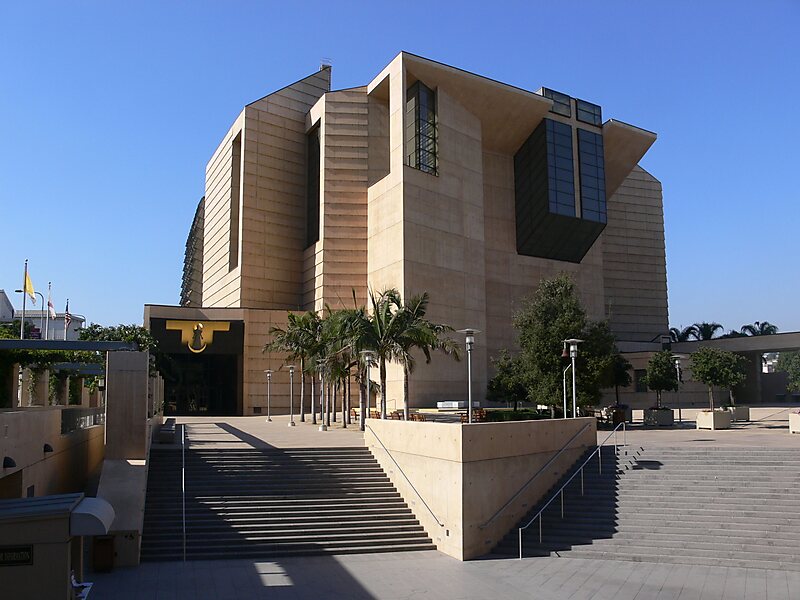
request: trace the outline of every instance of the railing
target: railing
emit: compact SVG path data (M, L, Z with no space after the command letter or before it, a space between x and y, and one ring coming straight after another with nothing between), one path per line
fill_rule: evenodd
M403 476L428 511L440 527L445 527L444 523L439 520L425 501L424 499L404 472L400 466L380 439L375 431L367 423L365 428L370 430L375 438Z
M570 444L582 434L585 430L591 426L591 422L587 422L580 430L561 447L555 455L532 476L490 519L479 527L484 528L488 526L516 500L527 488L535 480L565 451L569 448Z
M183 539L183 561L186 562L186 504L185 481L185 434L186 424L181 424L181 441L182 463L181 479L182 493L182 517Z
M614 450L616 455L619 447L617 434L620 428L622 428L623 436L623 442L622 447L627 446L626 437L626 427L624 421L615 427L613 431L592 451L579 468L551 497L531 520L524 526L518 528L519 550L519 558L522 559L523 555L523 549L522 545L523 535L522 531L531 526L538 518L539 522L539 542L541 545L542 539L542 514L556 498L560 496L561 502L561 517L564 518L564 490L579 473L581 477L581 495L584 495L584 481L583 472L585 467L592 458L597 454L598 458L599 473L602 474L602 454L601 450L609 439L614 435Z
M64 435L76 431L105 423L105 413L104 408L100 407L87 408L79 407L74 408L65 408L61 410L61 434Z

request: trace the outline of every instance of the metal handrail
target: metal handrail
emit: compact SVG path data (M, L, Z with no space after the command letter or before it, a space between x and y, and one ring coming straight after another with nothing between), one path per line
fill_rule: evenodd
M369 426L369 423L364 426L371 431L375 438L386 452L386 453L406 480L423 504L440 527L445 527L444 523L439 520L425 501L424 499L404 472L400 466L380 439L374 429Z
M182 424L181 428L182 432L181 436L182 464L181 478L182 494L182 516L183 538L183 561L186 562L186 497L185 488L186 490L185 481L185 442L186 424Z
M519 559L521 560L523 556L522 541L522 532L526 529L539 518L539 543L542 543L542 514L559 495L561 496L561 508L562 520L564 517L564 490L579 473L581 476L581 493L583 496L584 490L583 470L590 460L597 454L599 465L599 473L602 474L602 457L601 450L612 435L615 436L614 445L615 455L619 446L616 435L621 426L623 433L623 446L627 446L626 439L626 426L624 421L615 427L603 441L596 447L575 472L551 497L531 520L525 525L518 528L519 550Z
M528 486L556 460L565 450L569 449L568 446L586 430L592 424L588 421L583 428L582 428L560 448L558 452L530 478L490 519L479 527L484 528L491 524L499 515L519 497Z

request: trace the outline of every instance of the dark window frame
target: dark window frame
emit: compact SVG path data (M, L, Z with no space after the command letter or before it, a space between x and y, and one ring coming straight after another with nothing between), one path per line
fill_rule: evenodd
M320 126L318 122L306 135L307 143L307 174L306 197L306 249L320 240L321 202L321 188L320 184L321 168L321 145Z
M576 115L576 119L581 122L600 127L602 126L602 108L601 106L581 99L575 98ZM588 113L593 117L590 119L582 118L582 113Z
M405 116L407 120L405 126L405 164L413 168L434 176L438 176L438 95L434 89L428 87L422 81L418 80L406 90Z

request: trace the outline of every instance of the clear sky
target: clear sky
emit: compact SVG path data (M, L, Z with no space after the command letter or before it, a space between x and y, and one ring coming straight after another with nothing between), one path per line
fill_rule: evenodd
M197 201L203 195L205 163L239 111L247 103L317 70L322 58L332 60L334 89L365 84L402 49L534 91L543 85L601 104L605 115L657 132L660 137L641 163L663 183L671 325L715 320L730 328L765 319L785 330L799 330L800 173L800 1L692 1L448 2L235 2L231 1L77 2L1 2L0 16L0 287L12 292L21 285L23 262L28 257L34 286L45 292L49 280L58 311L69 297L71 310L101 324L141 323L144 303L177 304L185 240Z

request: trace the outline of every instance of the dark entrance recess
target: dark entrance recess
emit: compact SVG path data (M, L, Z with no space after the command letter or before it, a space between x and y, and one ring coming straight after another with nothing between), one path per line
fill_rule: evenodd
M150 330L159 343L159 348L164 354L160 365L164 380L164 413L168 415L203 416L233 416L242 414L243 333L245 328L241 321L203 321L205 343L201 352L193 351L189 346L199 347L196 342L196 333L191 335L191 341L188 345L182 338L182 331L175 329L177 323L184 323L191 328L197 326L197 322L185 320L151 319ZM220 324L229 326L227 331L215 330L209 343L209 331Z

